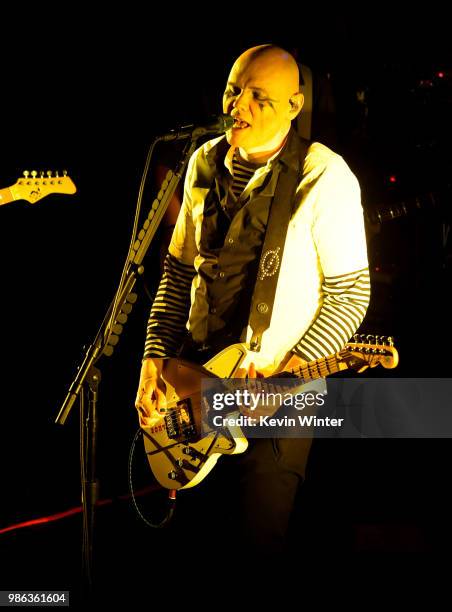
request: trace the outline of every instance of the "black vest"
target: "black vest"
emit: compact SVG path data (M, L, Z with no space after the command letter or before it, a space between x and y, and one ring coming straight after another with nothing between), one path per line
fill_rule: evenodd
M249 317L250 306L270 209L282 164L295 164L304 152L299 136L291 129L287 142L279 156L271 162L271 168L264 176L263 182L238 203L242 205L231 220L226 211L229 188L232 179L223 163L229 146L224 138L207 155L207 165L198 169L193 187L206 189L203 212L200 253L204 260L199 269L199 287L196 291L190 314L190 336L196 344L208 344L218 349L238 341L244 341Z

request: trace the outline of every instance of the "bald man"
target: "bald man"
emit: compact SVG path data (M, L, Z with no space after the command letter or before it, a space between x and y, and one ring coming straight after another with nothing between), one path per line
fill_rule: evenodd
M342 158L320 143L304 144L290 125L303 107L297 63L289 53L272 45L262 45L245 51L233 64L223 97L223 110L235 119L227 135L208 141L193 154L188 167L183 202L172 237L161 282L149 318L144 356L136 402L140 425L145 428L161 423L166 403L161 375L165 360L178 355L204 364L216 352L236 342L245 342L249 350L243 365L253 376L256 370L268 376L286 362L299 364L336 353L347 343L362 321L369 301L368 263L359 184ZM311 442L306 438L259 439L250 440L249 449L242 455L226 459L240 474L231 480L238 488L236 496L239 520L232 525L255 551L282 552L294 500L304 476ZM250 308L270 211L281 176L288 171L294 178L292 201L287 201L290 215L270 322L257 345L253 343Z
M280 150L288 135L292 120L299 114L303 104L303 97L299 90L299 74L297 64L292 56L280 49L267 45L263 45L249 50L242 54L234 64L228 79L227 86L223 96L223 111L234 118L234 125L227 133L227 140L230 145L238 147L244 160L257 164L264 163L278 151Z

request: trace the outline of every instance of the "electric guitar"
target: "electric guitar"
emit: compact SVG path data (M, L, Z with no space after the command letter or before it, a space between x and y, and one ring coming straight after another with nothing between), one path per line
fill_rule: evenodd
M170 489L185 489L198 485L212 469L221 455L230 455L244 452L249 445L240 427L235 426L206 430L201 408L204 401L201 390L202 379L216 377L224 379L234 378L247 353L245 344L234 344L221 351L202 366L182 359L170 359L165 362L162 378L166 388L167 412L153 427L142 428L145 449L150 467L157 481L164 487ZM287 373L305 382L311 381L347 369L353 369L359 372L380 364L385 368L395 368L398 363L398 355L391 338L380 336L354 336L359 342L351 343L339 352L328 357L315 360L295 368L290 367L292 358L286 366L274 373L272 377ZM238 411L236 406L231 411Z
M36 171L31 171L31 177L29 171L24 171L24 176L17 181L14 185L6 188L0 189L0 205L7 204L15 200L25 200L32 204L47 196L54 193L65 194L74 194L77 189L65 170L62 177L57 171L53 177L51 171L46 171L46 177L42 171L39 177Z

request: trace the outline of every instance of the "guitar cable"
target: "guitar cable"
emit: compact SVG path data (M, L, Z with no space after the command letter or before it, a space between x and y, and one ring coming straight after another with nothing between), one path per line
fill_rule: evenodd
M152 522L145 517L138 506L134 492L132 471L132 467L135 448L138 438L143 436L143 432L140 427L135 434L131 444L128 462L128 471L129 489L133 505L138 515L146 525L152 528L162 528L168 525L173 517L176 505L176 495L177 491L173 489L168 490L168 508L166 516L158 523Z

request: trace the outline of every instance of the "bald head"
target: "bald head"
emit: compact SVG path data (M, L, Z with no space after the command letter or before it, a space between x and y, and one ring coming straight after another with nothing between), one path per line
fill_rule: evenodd
M269 44L257 46L249 49L240 55L234 64L231 73L241 73L248 71L259 78L264 78L279 84L280 88L288 98L299 91L299 71L298 66L293 56L282 48Z

